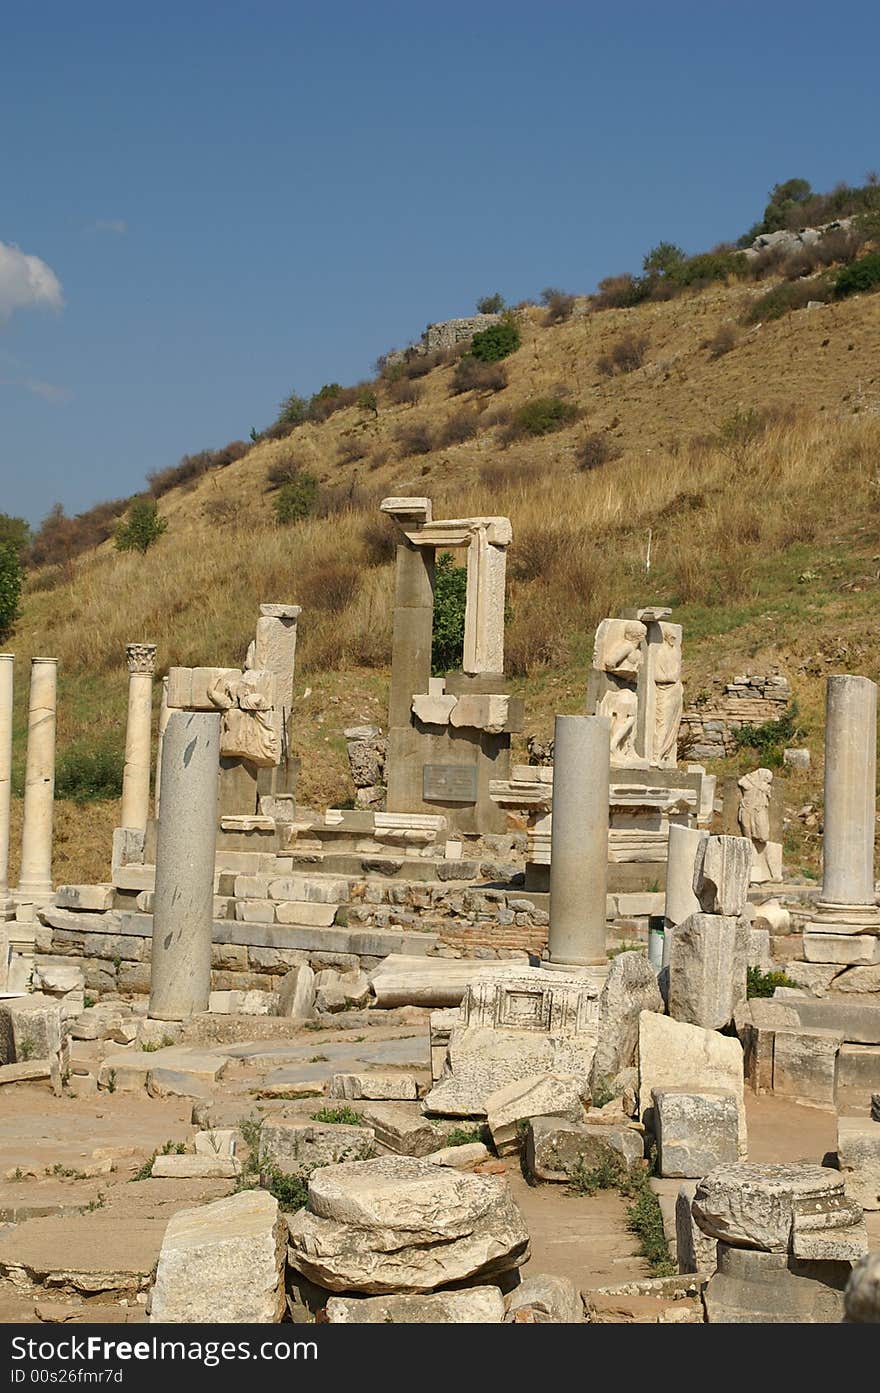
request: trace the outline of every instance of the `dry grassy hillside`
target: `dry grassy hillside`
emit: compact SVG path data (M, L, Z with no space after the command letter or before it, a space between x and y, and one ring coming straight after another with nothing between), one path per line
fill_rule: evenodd
M526 697L527 731L549 731L553 712L581 709L594 624L623 605L657 599L673 604L685 628L686 678L690 697L744 666L779 665L793 680L810 742L818 752L822 677L842 667L880 676L880 627L876 595L880 573L880 296L859 296L746 329L739 322L758 289L740 284L631 309L582 314L549 329L536 309L522 314L522 347L504 362L509 385L496 393L449 395L455 362L441 364L414 384L416 401L395 404L387 387L378 388L378 415L351 406L282 440L256 445L245 457L161 498L168 530L145 555L117 553L109 543L66 567L32 573L10 649L23 660L40 651L60 658L59 747L121 746L125 707L124 643L141 638L159 642L159 664L241 661L260 600L292 600L303 605L297 683L303 800L318 804L350 798L341 728L361 719L383 720L390 644L391 535L375 504L388 493L428 493L434 498L435 516L506 512L513 520L507 665ZM324 514L284 528L274 524L268 470L290 460L317 475L324 491ZM578 408L575 423L555 433L505 444L511 416L526 402L552 394ZM647 340L642 367L607 376L597 366L625 333ZM17 763L23 762L25 662L18 669ZM98 874L93 849L78 856L74 829L69 873ZM458 445L436 445L463 412L474 435ZM610 446L600 467L583 469L584 442L599 439ZM707 346L727 325L734 345L719 357ZM644 572L647 530L652 529L652 572Z

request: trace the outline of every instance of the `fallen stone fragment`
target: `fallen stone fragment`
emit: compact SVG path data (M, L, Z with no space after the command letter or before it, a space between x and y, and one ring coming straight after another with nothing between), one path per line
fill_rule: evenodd
M580 1123L549 1117L537 1117L529 1120L525 1142L525 1162L527 1173L537 1180L549 1182L567 1182L580 1171L589 1171L605 1166L628 1168L642 1159L644 1151L643 1137L639 1131Z
M181 1210L169 1221L160 1253L150 1312L151 1322L198 1323L272 1323L280 1320L285 1308L283 1280L284 1256L284 1225L275 1199L265 1191L244 1191L197 1208Z
M490 1159L491 1154L486 1146L481 1142L463 1144L458 1146L447 1146L428 1154L424 1159L434 1164L447 1166L460 1170L466 1170L471 1169Z
M641 1011L662 1012L663 1004L655 973L648 962L645 954L640 952L619 953L612 961L599 1000L598 1039L590 1077L592 1092L597 1093L600 1084L607 1084L623 1070L633 1065L637 1055L639 1032L639 1015Z
M730 1090L696 1090L682 1089L653 1089L654 1129L658 1147L660 1176L699 1179L718 1165L736 1162L740 1153L738 1132L739 1116L736 1095Z
M343 1098L351 1100L395 1101L414 1101L418 1099L418 1085L414 1076L405 1074L385 1074L377 1072L356 1073L337 1073L332 1076L329 1096L333 1098Z
M332 1297L326 1304L327 1323L431 1324L436 1323L501 1323L504 1318L504 1300L498 1286L481 1286L468 1290L418 1295L395 1295L368 1297Z
M264 1121L260 1133L259 1163L262 1170L271 1165L285 1174L307 1176L316 1168L347 1161L365 1160L375 1154L375 1133L371 1127L342 1124L323 1124L283 1118L269 1118Z
M185 1154L170 1154L155 1156L150 1174L152 1178L175 1179L229 1179L237 1177L241 1172L241 1165L234 1157Z
M794 1212L837 1214L848 1223L850 1213L844 1192L844 1180L839 1171L805 1163L785 1163L763 1164L742 1162L716 1168L698 1183L693 1203L693 1214L703 1232L725 1243L770 1252L789 1252Z
M193 1139L195 1154L200 1156L223 1157L231 1157L235 1155L239 1134L236 1129L208 1129L196 1133Z
M370 1104L360 1110L365 1124L372 1128L377 1142L382 1146L400 1156L424 1157L435 1151L446 1137L443 1129L406 1105L389 1103L385 1104Z
M739 1120L738 1136L741 1156L747 1155L747 1133L743 1091L743 1051L738 1039L654 1013L643 1011L639 1019L639 1102L642 1120L653 1109L652 1094L655 1089L685 1087L697 1091L708 1089L732 1090L736 1094Z
M509 1323L582 1323L584 1319L583 1303L579 1291L569 1278L547 1274L534 1274L529 1276L505 1298L505 1320Z
M584 1119L589 1092L583 1080L571 1075L548 1074L529 1077L509 1083L488 1096L486 1104L488 1122L496 1152L500 1155L512 1153L518 1149L518 1124L529 1118L543 1116L563 1117L575 1123Z
M289 1217L290 1242L288 1255L291 1266L315 1282L334 1291L355 1291L378 1294L427 1292L470 1279L505 1272L522 1264L528 1256L529 1242L523 1219L503 1179L464 1173L416 1158L395 1156L358 1163L324 1167L310 1177L308 1206Z
M873 1253L864 1257L855 1265L847 1284L845 1294L845 1307L846 1321L854 1323L880 1323L880 1253Z

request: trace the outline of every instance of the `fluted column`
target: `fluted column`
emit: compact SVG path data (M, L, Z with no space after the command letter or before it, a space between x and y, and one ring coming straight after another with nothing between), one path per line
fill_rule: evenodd
M149 813L150 771L151 763L152 680L155 667L156 644L131 643L125 648L129 675L128 706L120 826L140 830L145 829Z
M31 663L21 865L18 891L21 896L48 897L52 892L52 869L57 683L57 658L33 658Z
M10 827L13 706L13 676L14 660L11 654L0 654L0 901L4 898L8 889L8 878Z

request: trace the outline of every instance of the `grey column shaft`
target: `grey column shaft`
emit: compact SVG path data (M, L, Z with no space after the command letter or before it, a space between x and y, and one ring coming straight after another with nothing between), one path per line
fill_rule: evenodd
M550 885L550 923L549 944L551 961L583 965L606 961L606 904L608 859L609 791L611 721L606 717L558 716L555 723Z
M158 1019L181 1020L207 1008L210 989L214 873L218 799L220 714L172 710L165 730L162 755L162 801L158 825L153 923L150 1015Z
M28 720L28 729L19 892L24 895L46 896L52 893L52 859L55 771L56 714L57 692L57 659L35 658L31 662Z
M665 905L665 916L667 923L671 925L680 923L690 915L701 911L700 903L693 889L693 881L696 857L701 839L708 835L704 830L683 824L670 823L667 854Z
M12 729L13 721L13 679L14 655L0 654L0 899L8 889L8 876L11 804Z
M874 905L874 841L876 794L876 748L877 686L867 677L834 674L827 681L824 782L823 878L821 902L831 904Z

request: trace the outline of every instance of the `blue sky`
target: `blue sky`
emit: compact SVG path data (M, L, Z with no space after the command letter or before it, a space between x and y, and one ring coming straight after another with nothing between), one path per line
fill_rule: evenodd
M146 473L269 423L284 395L367 376L378 353L416 338L428 321L470 312L478 296L496 289L515 302L551 284L587 292L606 274L639 267L644 252L664 238L696 251L738 234L758 218L771 184L797 174L821 190L880 166L877 88L880 6L859 0L835 11L817 3L575 3L498 0L313 4L125 3L49 3L6 8L0 33L0 509L38 521L57 500L71 512L139 489Z

